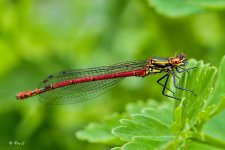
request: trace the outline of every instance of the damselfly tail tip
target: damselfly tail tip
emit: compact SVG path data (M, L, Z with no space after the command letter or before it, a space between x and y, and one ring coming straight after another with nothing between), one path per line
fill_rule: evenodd
M36 90L31 90L33 91L29 90L25 92L23 91L24 92L20 92L16 95L16 99L20 100L30 97L34 96L40 93L40 90L38 89L34 89Z
M20 92L16 95L16 99L20 100L30 97L37 94L35 92L37 91L31 91L29 90L25 92L23 91L24 92Z
M16 99L21 100L25 98L25 92L20 92L16 95Z

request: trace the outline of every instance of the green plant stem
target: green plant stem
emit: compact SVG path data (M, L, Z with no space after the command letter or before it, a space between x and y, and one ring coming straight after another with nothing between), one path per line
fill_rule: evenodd
M222 141L217 139L201 133L189 132L188 133L188 138L193 140L199 142L210 145L215 146L221 148L225 148L225 142Z
M214 112L210 115L211 118L217 114L218 114L224 110L225 108L225 96L222 96L222 98L220 102L217 106L217 107Z

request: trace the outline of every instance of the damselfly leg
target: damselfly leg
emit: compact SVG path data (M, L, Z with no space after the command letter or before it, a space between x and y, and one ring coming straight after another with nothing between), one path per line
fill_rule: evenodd
M196 69L198 67L194 67L186 69L178 66L179 67L175 67L176 71L179 73L187 72L193 69ZM180 69L180 70L179 71L179 69Z
M163 87L162 94L167 97L174 98L172 99L181 100L179 98L166 94L165 95L165 91L167 88L168 80L170 76L170 73L166 73L168 74L164 75L162 79L165 78L166 78L166 80ZM173 91L173 93L174 93L174 92Z
M178 78L180 77L178 77L173 69L169 69L167 74L166 74L157 80L157 83L162 86L163 86L162 94L165 96L176 99L177 100L182 100L176 97L174 97L175 93L175 91L174 93L171 89L170 90L167 86L170 75L172 75L172 78L173 84L176 89L183 90L190 92L194 95L196 96L196 95L192 90L178 86L176 82L176 78L180 79ZM179 67L180 68L184 70L180 71L176 66L176 70L178 73L189 72L187 71L197 68L195 67L192 68L186 69ZM172 94L173 92L173 96L169 95L165 93L165 90L167 90L171 92ZM166 79L166 80L164 84L163 85L160 81L164 79L165 77Z
M171 70L171 72L173 79L173 83L174 87L178 89L183 90L190 92L194 95L196 96L196 95L192 90L185 88L183 88L179 86L177 86L175 75L175 74L174 70Z
M166 81L163 85L160 81L168 76L168 74L165 74L165 75L158 79L157 82L157 83L163 87L164 88L165 86L165 90L166 89L172 93L173 93L174 96L175 94L175 92L174 92L168 88L165 84L166 84ZM163 95L164 95L164 94L163 93Z

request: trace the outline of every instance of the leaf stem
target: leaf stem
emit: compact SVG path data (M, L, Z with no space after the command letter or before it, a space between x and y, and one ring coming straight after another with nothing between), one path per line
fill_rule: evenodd
M202 133L188 132L187 135L188 133L188 138L198 142L203 143L209 145L215 146L220 148L224 148L225 146L225 142L224 142L220 140L204 134Z

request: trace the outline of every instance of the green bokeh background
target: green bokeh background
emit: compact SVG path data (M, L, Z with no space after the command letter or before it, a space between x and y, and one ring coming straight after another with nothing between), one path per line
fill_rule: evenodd
M155 82L160 76L157 75L144 78L130 78L125 80L110 92L90 101L73 105L47 106L40 104L37 97L30 98L25 101L17 101L14 96L20 91L36 88L41 81L50 74L70 69L91 67L108 65L129 60L144 60L151 56L159 56L164 57L173 56L180 52L186 54L188 58L202 59L206 62L210 62L212 65L217 66L220 60L225 53L225 14L224 7L219 7L215 9L206 8L202 11L198 11L188 14L183 14L176 12L179 15L172 15L159 9L153 2L156 0L143 1L141 0L88 0L84 1L80 0L67 0L63 1L57 0L2 0L0 3L0 149L60 149L103 149L108 149L111 147L99 144L92 144L78 140L75 136L76 131L81 129L87 124L92 121L97 121L105 116L114 112L122 112L126 103L153 98L160 101L168 99L161 95L161 87ZM25 144L20 146L13 142Z

